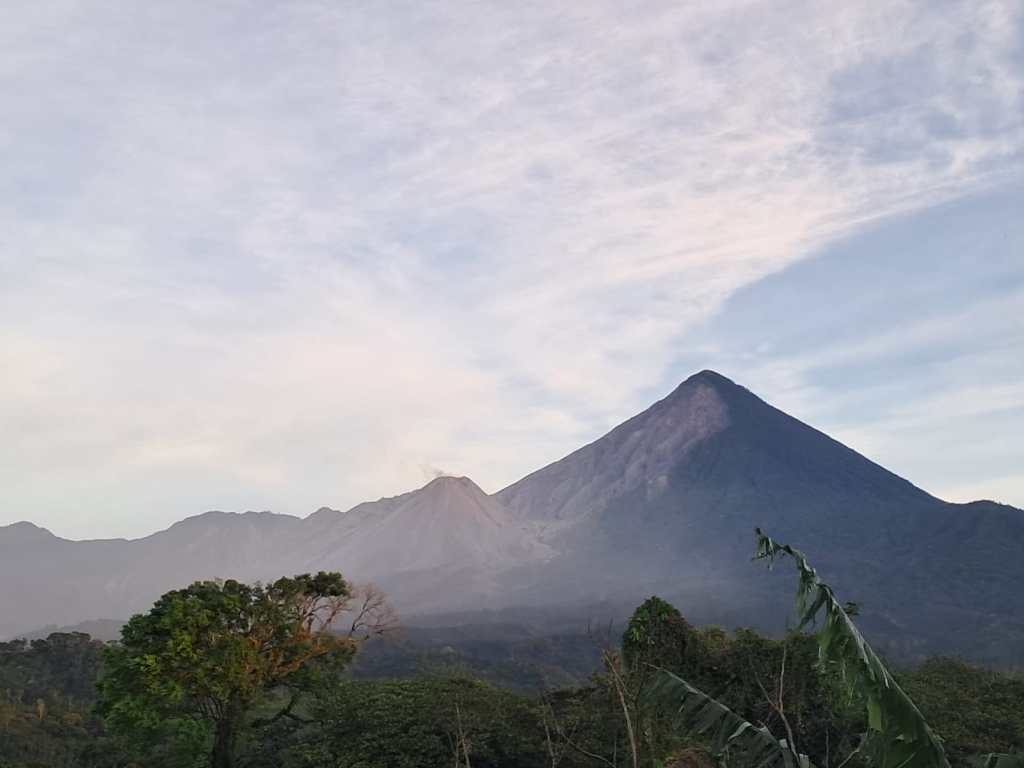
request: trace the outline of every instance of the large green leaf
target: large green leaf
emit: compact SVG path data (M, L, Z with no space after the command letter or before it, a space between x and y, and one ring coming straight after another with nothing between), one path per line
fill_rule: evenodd
M758 542L755 559L765 560L771 565L777 558L790 557L796 564L799 575L797 606L801 629L820 622L816 635L822 665L836 671L852 692L865 702L868 716L868 730L858 750L873 768L950 768L939 738L931 730L920 711L899 685L855 625L829 585L821 581L802 552L787 545L778 543L757 529ZM1011 768L1008 763L997 768Z
M675 727L710 738L712 752L729 768L814 768L805 755L795 755L785 740L779 741L764 727L758 728L735 713L725 705L704 693L683 679L664 669L657 669L642 694L645 706L671 716Z

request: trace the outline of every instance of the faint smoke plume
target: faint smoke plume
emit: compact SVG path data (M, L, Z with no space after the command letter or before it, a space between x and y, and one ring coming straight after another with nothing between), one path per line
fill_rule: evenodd
M449 477L454 476L453 473L430 464L421 464L420 469L423 474L425 479L432 480L441 477Z

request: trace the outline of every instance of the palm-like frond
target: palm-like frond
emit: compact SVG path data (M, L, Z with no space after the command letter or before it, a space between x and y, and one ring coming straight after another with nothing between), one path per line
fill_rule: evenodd
M766 560L770 565L778 558L788 556L795 562L799 573L797 604L801 628L815 623L820 614L824 614L823 623L816 633L821 663L839 673L841 679L867 704L868 730L858 750L874 768L950 768L939 738L932 731L916 706L899 685L857 628L829 585L821 581L802 552L787 545L778 543L757 529L758 542L755 559ZM997 768L1011 768L1011 764L996 763Z
M735 713L725 705L704 693L683 679L664 669L658 669L645 689L643 698L645 705L672 717L675 727L710 738L712 752L729 768L814 768L805 755L795 755L785 741L778 740L764 727L758 728Z

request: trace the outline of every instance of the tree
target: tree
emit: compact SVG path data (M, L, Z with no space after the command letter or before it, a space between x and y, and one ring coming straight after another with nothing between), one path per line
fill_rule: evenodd
M642 672L652 664L677 671L686 663L691 634L691 626L674 606L657 596L652 596L639 606L632 615L623 634L622 643L623 660L630 671Z
M211 768L231 768L240 729L247 712L271 690L287 686L315 661L347 665L363 639L386 630L392 621L390 608L376 589L356 594L340 574L323 572L280 579L268 585L247 585L233 580L199 582L163 595L147 614L134 616L123 629L121 642L106 651L98 708L112 732L146 755L148 766L164 762L198 764L197 755L207 750ZM296 701L292 697L278 716L289 716ZM344 633L335 633L336 626L351 617Z
M621 654L617 655L607 650L604 654L605 668L620 705L630 745L630 754L634 765L639 765L645 751L653 755L666 751L672 746L661 737L671 735L651 712L645 712L641 705L641 696L655 667L663 667L680 673L683 668L692 667L697 643L694 638L692 628L675 606L656 596L652 596L635 609L622 635Z

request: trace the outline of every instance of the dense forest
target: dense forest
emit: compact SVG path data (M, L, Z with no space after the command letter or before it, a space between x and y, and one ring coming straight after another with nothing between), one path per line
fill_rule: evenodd
M545 675L524 665L516 672L489 664L485 654L450 650L444 665L424 665L392 648L368 668L353 663L368 646L386 643L396 624L382 594L352 589L337 573L294 577L265 586L207 582L166 594L149 613L132 618L117 644L104 644L83 633L55 633L44 639L0 643L0 768L92 768L238 766L269 768L446 766L568 768L588 766L828 766L972 764L989 753L1012 754L1024 750L1024 676L982 669L954 659L936 658L887 680L887 671L855 633L855 605L829 605L832 591L809 570L801 572L804 619L821 610L821 622L773 639L750 630L692 626L675 607L654 596L638 607L618 638L592 633L587 639L599 669L581 683L544 688ZM883 685L875 693L867 676L857 683L861 661Z

